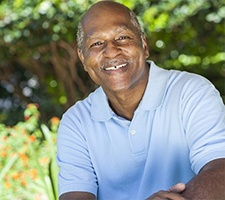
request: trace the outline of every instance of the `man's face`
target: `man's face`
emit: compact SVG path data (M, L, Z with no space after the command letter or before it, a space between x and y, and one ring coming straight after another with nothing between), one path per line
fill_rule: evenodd
M146 64L145 59L149 56L148 49L145 38L142 39L136 27L131 23L130 14L122 9L115 9L107 7L90 11L83 22L84 37L83 46L83 51L78 53L86 71L87 71L94 82L102 86L105 91L112 92L123 91L139 85L144 73L146 73Z

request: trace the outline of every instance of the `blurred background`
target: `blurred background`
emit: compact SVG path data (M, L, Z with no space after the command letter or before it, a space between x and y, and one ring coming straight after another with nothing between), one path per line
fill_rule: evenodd
M97 87L89 78L82 66L76 54L76 44L75 40L78 22L83 13L96 1L92 0L0 0L0 7L0 192L1 200L16 199L44 199L57 199L57 167L55 161L56 147L55 142L58 123L63 113L77 101L84 98ZM202 75L211 81L219 91L225 103L225 5L223 0L119 0L117 2L123 3L136 13L146 34L150 50L150 59L163 68L171 69L184 70Z

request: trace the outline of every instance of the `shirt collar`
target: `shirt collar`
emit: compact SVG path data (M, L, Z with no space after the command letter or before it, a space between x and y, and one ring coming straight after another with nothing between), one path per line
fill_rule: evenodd
M139 108L147 110L153 110L160 106L162 102L163 98L165 94L167 85L171 71L163 69L158 67L153 61L146 61L149 63L150 67L149 79L148 82L145 93L139 106Z
M150 61L146 61L150 64L150 69L149 78L146 90L141 102L139 105L138 109L150 110L154 110L155 109L161 105L166 88L167 83L170 74L168 70L163 69L156 66L154 62ZM91 96L91 115L94 120L99 121L106 121L110 119L112 117L113 113L108 103L108 101L107 97L102 88L103 87L99 87Z
M102 88L103 87L99 87L99 88L95 90L91 97L91 115L94 120L99 121L106 121L110 119L112 115L112 112L110 107L108 103L108 99Z

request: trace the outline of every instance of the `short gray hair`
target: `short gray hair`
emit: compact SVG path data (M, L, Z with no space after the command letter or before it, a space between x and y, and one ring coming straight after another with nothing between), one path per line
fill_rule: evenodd
M81 20L78 24L78 28L76 37L77 36L76 40L77 38L77 47L82 53L83 47L84 32ZM131 22L137 29L139 34L140 34L142 40L143 38L142 39L143 32L141 26L134 12L130 10L129 9L129 13L131 18Z

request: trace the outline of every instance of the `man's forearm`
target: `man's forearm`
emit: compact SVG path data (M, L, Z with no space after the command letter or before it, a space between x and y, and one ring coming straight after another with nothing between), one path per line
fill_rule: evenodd
M84 192L68 192L70 193L66 193L60 196L59 199L60 200L94 200L96 199L94 195L90 193Z
M225 159L218 159L209 163L205 166L203 168L197 176L192 179L188 184L187 182L186 188L182 194L185 198L193 200L197 200L202 199L207 200L225 200Z

